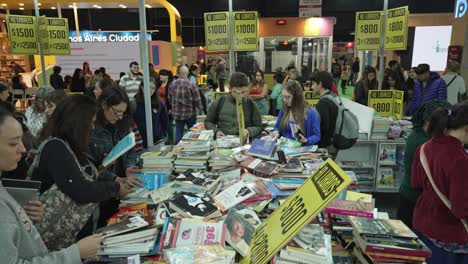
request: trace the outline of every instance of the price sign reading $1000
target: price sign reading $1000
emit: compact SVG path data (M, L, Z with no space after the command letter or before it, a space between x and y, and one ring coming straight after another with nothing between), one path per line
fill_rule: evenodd
M230 46L229 37L229 12L217 12L213 13L204 13L205 31L205 42L207 47L207 51L228 51Z
M258 50L258 13L255 11L247 11L245 12L234 12L234 32L235 36L234 41L234 51L254 51Z

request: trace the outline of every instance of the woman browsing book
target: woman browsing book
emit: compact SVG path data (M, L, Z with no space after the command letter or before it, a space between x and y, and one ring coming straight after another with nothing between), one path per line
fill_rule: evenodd
M50 117L41 133L41 144L38 149L30 169L29 174L32 180L41 181L40 200L44 205L45 209L44 219L36 225L49 250L56 250L70 246L76 241L77 234L85 225L100 202L118 196L123 196L127 194L126 187L114 181L98 181L98 172L87 156L90 132L93 127L93 122L97 111L94 99L80 95L68 96L63 102L58 105L56 110Z
M317 144L320 140L320 119L316 110L306 103L302 87L298 82L293 80L289 80L284 84L282 89L283 105L278 117L272 137L277 138L280 136L299 141L304 145L308 146Z
M468 216L468 182L466 177L468 169L468 155L463 145L468 143L468 101L454 106L449 110L439 108L432 114L427 131L431 139L417 149L413 162L411 183L413 188L421 191L414 212L413 226L422 240L432 251L432 256L426 263L468 263L468 227L466 223Z
M86 238L58 251L50 252L47 248L33 223L21 206L12 198L0 183L0 212L1 216L0 223L0 256L2 256L2 263L13 263L60 264L64 263L77 264L82 263L81 260L90 257L95 256L104 238L101 234L94 235ZM20 124L11 114L0 108L0 172L14 170L25 149L21 139L23 132Z

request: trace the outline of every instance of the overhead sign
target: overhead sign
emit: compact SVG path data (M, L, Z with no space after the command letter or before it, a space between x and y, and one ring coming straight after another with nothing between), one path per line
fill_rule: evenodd
M465 16L467 12L468 6L468 1L466 0L457 0L455 8L455 18L461 18Z
M409 13L407 5L406 7L397 8L388 10L387 21L386 33L385 38L385 50L407 50L408 26L408 15Z
M71 43L81 43L102 42L139 42L141 36L139 32L126 32L128 31L121 32L110 32L92 31L88 31L80 31L80 35L75 31L70 31L69 38ZM149 32L146 37L151 41L151 34Z
M32 16L7 15L8 38L12 54L22 54L29 55L38 54L37 35L36 18Z
M379 50L380 46L380 41L382 29L381 27L382 25L383 11L372 11L370 12L357 12L356 15L355 40L355 46L357 50Z
M234 12L233 17L234 15L234 51L254 51L258 50L258 11L243 11L241 12Z
M70 45L68 24L68 20L65 18L58 18L40 17L39 23L40 23L41 42L43 46L43 55L70 55Z
M393 116L399 119L401 119L402 114L403 110L403 98L404 94L402 91L390 90L370 90L368 97L368 106L374 109L376 113L383 117L388 117Z
M322 15L322 0L300 0L299 3L299 17L321 17Z
M213 13L204 13L205 35L205 43L208 51L229 51L230 44L229 37L229 12L217 12Z
M308 104L315 108L318 103L318 102L320 99L320 95L317 94L313 91L304 91L304 95L306 100Z
M271 214L269 218L256 228L252 239L250 243L250 250L249 255L241 260L240 264L263 264L268 263L273 256L279 251L305 226L331 201L352 182L348 175L329 158L325 163L308 178L301 187L294 192L282 205Z

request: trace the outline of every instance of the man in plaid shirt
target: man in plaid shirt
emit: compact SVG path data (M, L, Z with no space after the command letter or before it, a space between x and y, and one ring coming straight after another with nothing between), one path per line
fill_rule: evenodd
M179 71L179 78L171 83L171 87L170 91L171 95L172 113L173 118L176 122L176 144L180 141L183 135L185 124L189 129L195 124L196 118L196 111L197 107L201 112L203 108L198 88L195 84L190 83L187 77L189 72L187 66L182 66Z

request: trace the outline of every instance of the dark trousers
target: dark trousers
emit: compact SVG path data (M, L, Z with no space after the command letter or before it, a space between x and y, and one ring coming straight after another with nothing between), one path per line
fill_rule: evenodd
M345 94L347 82L349 81L345 80L342 79L341 82L341 89L343 94Z
M225 79L218 79L219 88L220 92L225 92L224 86L225 84Z
M412 229L413 218L413 214L416 203L412 201L407 199L401 195L400 196L399 203L399 207L397 213L397 217L403 222L410 228Z
M430 258L426 259L426 263L429 264L464 264L468 263L468 254L464 254L456 253L449 252L441 248L434 244L431 240L421 233L415 230L414 230L418 237L423 241L425 245L427 245L432 252L432 256Z
M188 130L189 129L195 124L196 118L194 115L193 117L186 120L176 120L176 144L182 139L184 132L185 127L186 125Z

